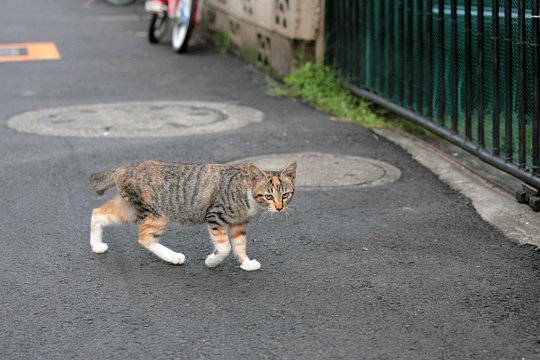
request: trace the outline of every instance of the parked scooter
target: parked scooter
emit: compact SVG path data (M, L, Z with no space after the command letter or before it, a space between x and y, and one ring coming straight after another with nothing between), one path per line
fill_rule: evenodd
M176 53L182 53L186 51L190 37L198 22L198 0L147 0L145 4L145 10L152 14L148 30L148 39L150 43L157 43L161 41L168 31L169 27L172 27L172 46Z

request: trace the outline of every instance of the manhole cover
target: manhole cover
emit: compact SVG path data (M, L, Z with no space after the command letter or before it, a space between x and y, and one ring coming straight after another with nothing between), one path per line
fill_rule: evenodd
M146 137L165 137L191 135L220 132L240 128L249 124L262 121L264 113L252 108L226 103L183 101L168 101L164 102L134 102L88 105L33 111L20 114L8 119L8 126L19 131L44 135L72 137L109 137L113 138Z
M236 163L253 163L263 169L272 170L280 170L285 166L294 161L298 161L297 180L297 186L305 188L353 186L358 187L370 187L377 186L393 182L399 178L401 174L399 169L387 163L380 161L361 157L314 153L299 153L297 154L276 154L245 158L233 162Z

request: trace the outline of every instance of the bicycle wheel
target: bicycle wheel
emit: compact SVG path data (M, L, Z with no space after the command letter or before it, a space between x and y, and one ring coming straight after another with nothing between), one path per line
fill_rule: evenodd
M169 19L167 15L166 11L157 14L157 13L152 14L148 30L148 41L154 44L159 42L165 35L169 27Z
M137 0L104 0L109 4L110 4L114 6L126 6L131 4L135 2Z
M173 25L172 32L172 46L176 53L183 53L186 51L189 40L195 26L195 17L197 4L197 0L181 0L176 11L176 18Z

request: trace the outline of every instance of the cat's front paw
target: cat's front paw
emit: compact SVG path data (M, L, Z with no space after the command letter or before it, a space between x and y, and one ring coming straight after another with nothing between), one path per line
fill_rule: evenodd
M251 260L246 260L241 263L240 268L246 271L253 271L258 270L261 268L261 264L256 260L255 259Z
M184 263L185 261L185 255L181 253L175 253L176 256L172 259L171 263L176 265L180 265Z
M217 255L213 253L211 254L209 254L206 258L205 263L207 267L212 268L222 263L225 258L222 256Z
M107 251L108 249L108 245L104 243L100 243L98 244L92 245L92 251L95 253L103 253Z

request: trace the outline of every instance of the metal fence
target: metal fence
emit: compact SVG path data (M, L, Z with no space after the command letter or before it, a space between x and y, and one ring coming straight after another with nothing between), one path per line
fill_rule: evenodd
M325 62L337 66L344 76L351 90L416 122L471 152L487 162L521 179L540 190L539 65L540 46L539 31L539 0L325 0Z

